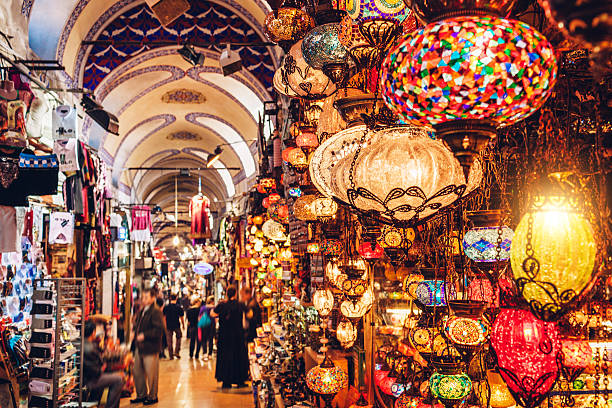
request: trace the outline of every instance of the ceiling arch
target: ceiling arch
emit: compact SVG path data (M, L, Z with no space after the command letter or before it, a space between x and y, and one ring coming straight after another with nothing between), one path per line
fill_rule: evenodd
M278 47L263 46L231 47L241 55L244 69L229 76L223 75L219 60L223 42L264 42L263 23L270 8L265 0L189 0L191 9L167 27L162 26L143 0L30 0L30 40L32 49L43 59L57 59L66 69L66 86L90 89L98 102L108 111L116 115L120 125L119 137L110 135L87 117L83 124L82 134L86 141L100 152L100 156L112 168L112 180L122 199L160 205L166 209L174 206L174 179L178 171L126 170L144 167L205 168L207 159L218 145L223 145L222 154L211 170L203 171L202 192L210 198L215 211L225 213L234 194L247 191L257 173L260 133L264 102L275 98L272 83L273 75L280 62L281 53ZM184 43L198 42L204 47L196 49L206 57L203 66L194 66L181 58L177 51ZM198 191L198 177L180 178L181 206L186 207L189 198ZM91 45L83 45L82 41L99 41Z

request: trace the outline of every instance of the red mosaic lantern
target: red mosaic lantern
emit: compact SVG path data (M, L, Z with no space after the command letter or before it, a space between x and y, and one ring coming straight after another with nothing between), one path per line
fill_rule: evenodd
M384 254L383 248L376 242L373 246L371 242L364 242L358 247L358 252L364 259L369 260L374 260L382 258Z
M542 403L554 385L558 375L557 358L560 347L557 325L537 319L530 311L521 309L503 309L495 320L491 334L491 343L497 355L500 372L509 389L519 404L527 408L534 408Z

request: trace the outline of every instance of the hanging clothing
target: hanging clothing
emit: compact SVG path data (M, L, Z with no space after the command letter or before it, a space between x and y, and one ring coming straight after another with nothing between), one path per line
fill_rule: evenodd
M41 155L41 156L25 153L20 153L19 169L20 175L17 182L24 183L27 187L27 191L28 195L50 195L57 194L58 186L59 165L56 155Z
M49 232L49 243L54 244L69 244L73 243L74 235L74 214L67 212L53 212L50 217Z
M77 112L75 108L67 105L61 105L54 109L52 113L52 130L54 139L59 139L78 138L77 129Z
M190 217L191 215L191 232L190 237L193 239L202 239L211 238L211 231L209 217L210 210L209 209L210 203L209 199L201 194L198 194L191 199L189 207Z
M151 239L152 226L151 219L151 212L150 207L146 206L134 206L131 211L132 215L132 224L131 237L133 241L140 242L149 242Z
M16 96L14 99L10 99L0 94L0 146L23 149L27 146L27 141L25 123L25 119L27 111L27 106L24 98L28 93L26 100L31 102L32 94L25 91L15 90ZM9 93L12 91L6 91Z
M16 211L14 207L4 206L0 206L0 253L11 252L17 252L16 239L15 239L17 232L17 226Z
M78 149L79 143L77 139L71 138L73 139L62 139L54 141L53 151L59 160L59 170L66 173L73 172L80 170Z

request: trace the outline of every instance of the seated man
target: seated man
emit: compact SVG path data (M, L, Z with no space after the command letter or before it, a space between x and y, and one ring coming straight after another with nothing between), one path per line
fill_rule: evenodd
M123 376L119 374L104 373L106 366L103 362L98 344L95 343L95 332L96 326L92 321L86 321L84 331L85 339L83 353L83 377L85 385L92 391L97 390L103 390L108 387L109 391L105 408L118 408L119 406L122 388L124 384Z

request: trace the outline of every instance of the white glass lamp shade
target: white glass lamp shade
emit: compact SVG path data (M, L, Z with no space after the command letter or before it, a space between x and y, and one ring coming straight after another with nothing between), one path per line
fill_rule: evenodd
M315 308L321 317L327 317L331 312L333 308L334 302L334 297L332 291L328 289L318 289L313 295L313 304Z
M303 58L301 49L303 41L299 40L290 50L286 56L281 67L276 71L273 81L273 85L278 92L289 97L297 97L312 100L322 99L332 94L336 91L336 87L326 75L320 70L309 66Z
M428 136L424 129L412 126L402 126L383 129L373 134L361 151L352 166L354 155L346 155L332 170L332 181L331 190L335 196L361 210L389 214L390 219L402 221L426 218L439 210L452 204L459 198L479 185L482 177L482 172L478 163L472 169L468 185L462 188L466 183L463 170L451 151L440 141L434 140ZM378 201L360 193L349 199L348 189L357 190L364 189L382 201L387 201L385 206ZM415 189L418 194L407 193L409 188ZM443 189L450 189L444 194L439 194ZM350 181L351 167L354 184ZM437 197L427 201L437 193Z

